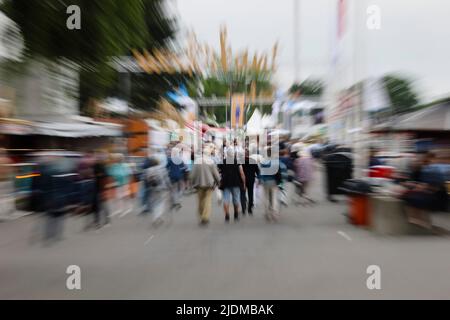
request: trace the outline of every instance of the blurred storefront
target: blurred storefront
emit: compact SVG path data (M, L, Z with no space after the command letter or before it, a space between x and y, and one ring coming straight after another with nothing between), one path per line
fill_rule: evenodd
M323 134L325 129L324 118L324 109L321 105L318 98L312 97L301 97L295 98L279 97L274 103L272 107L272 117L276 128L286 130L290 132L292 138L297 139L307 138L309 136L318 136Z
M424 152L432 150L444 161L450 163L450 102L446 102L428 107L418 111L394 118L387 122L372 127L371 133L379 139L381 144L384 141L388 145L394 145L399 152Z
M104 123L88 123L80 121L68 121L66 118L64 122L50 122L28 121L8 119L4 119L0 124L0 133L5 136L6 143L5 147L8 149L30 149L34 150L47 149L61 149L81 151L91 151L97 149L106 148L115 143L114 139L119 138L122 134L121 126Z

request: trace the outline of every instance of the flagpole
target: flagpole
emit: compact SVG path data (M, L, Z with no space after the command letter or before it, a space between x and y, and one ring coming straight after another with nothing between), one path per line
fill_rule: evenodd
M232 74L231 71L229 76L230 88L230 95L229 102L230 110L232 110L232 105L233 87L233 83ZM228 139L229 141L231 138L231 125L232 118L230 113L230 131ZM228 108L227 107L226 114L226 119L228 119ZM227 126L228 120L226 122L226 128Z
M244 119L243 128L246 124L247 120L247 111L248 111L246 107L247 103L247 80L245 77L244 81L245 85L244 92L244 103L243 107Z
M293 20L294 50L294 82L298 83L299 81L300 83L300 77L299 72L300 74L299 60L298 62L299 56L299 9L300 5L299 0L292 0L295 2L293 3L294 9L293 7L294 15Z

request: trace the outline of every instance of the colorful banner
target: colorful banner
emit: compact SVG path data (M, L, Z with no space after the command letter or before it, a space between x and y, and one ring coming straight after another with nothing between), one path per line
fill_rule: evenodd
M242 94L234 94L232 98L231 119L231 127L234 128L241 128L244 126L245 104L245 96Z

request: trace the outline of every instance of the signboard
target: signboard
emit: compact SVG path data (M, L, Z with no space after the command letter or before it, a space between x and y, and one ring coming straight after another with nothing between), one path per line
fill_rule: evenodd
M242 128L244 125L245 103L245 96L242 94L234 94L232 98L231 119L231 127L234 128Z

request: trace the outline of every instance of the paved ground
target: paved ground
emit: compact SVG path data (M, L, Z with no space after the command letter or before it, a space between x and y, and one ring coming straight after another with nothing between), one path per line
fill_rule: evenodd
M291 206L284 210L281 221L276 224L269 224L264 220L261 207L257 209L254 217L245 217L238 223L224 224L221 209L215 204L211 225L205 229L198 227L195 213L196 203L195 196L184 198L182 209L175 214L173 225L152 229L149 221L132 213L122 217L114 217L112 226L97 232L82 232L85 219L73 218L66 222L65 240L47 249L31 241L40 220L35 215L0 224L0 299L278 299L368 299L425 298L450 299L450 239L432 236L379 237L366 230L349 225L343 215L345 204L324 203L319 182L314 186L314 197L321 201L313 208ZM66 289L66 268L70 265L81 266L82 290L70 291ZM368 265L378 265L381 269L381 290L368 290L366 284Z

